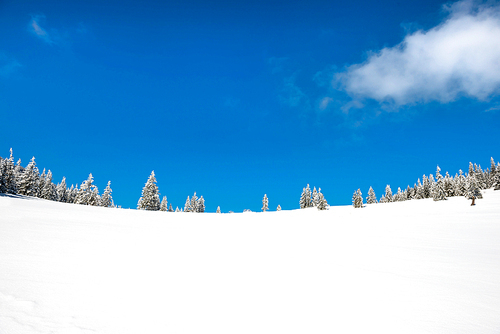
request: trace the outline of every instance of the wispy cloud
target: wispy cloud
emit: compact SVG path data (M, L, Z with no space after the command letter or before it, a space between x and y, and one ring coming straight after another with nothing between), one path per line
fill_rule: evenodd
M0 77L4 77L5 78L9 77L14 73L16 72L18 68L22 67L22 66L17 60L10 57L1 52L0 53Z
M427 31L418 31L407 35L400 44L371 54L365 63L350 66L343 72L335 76L342 89L355 99L373 99L382 103L390 102L398 106L422 102L437 101L444 103L451 102L462 96L466 96L481 100L486 100L499 93L500 87L500 6L497 2L493 5L464 0L443 8L449 13L442 23Z
M52 44L56 44L54 37L49 34L41 25L41 23L45 21L45 16L43 15L36 15L32 17L28 27L28 30L36 36L41 39L45 42L52 45Z

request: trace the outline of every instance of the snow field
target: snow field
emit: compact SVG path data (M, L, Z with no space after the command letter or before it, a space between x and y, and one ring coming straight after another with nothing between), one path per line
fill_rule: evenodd
M430 199L371 205L356 210L352 206L332 207L327 212L313 209L259 213L214 214L152 212L73 205L30 198L0 197L0 333L313 333L500 333L500 191L487 190L474 208L464 197L435 202Z

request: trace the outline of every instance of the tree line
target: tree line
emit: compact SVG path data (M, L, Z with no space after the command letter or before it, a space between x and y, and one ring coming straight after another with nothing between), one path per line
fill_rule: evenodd
M419 178L412 188L408 185L404 190L398 187L397 193L393 193L390 184L386 186L384 193L378 201L372 186L369 188L366 200L366 204L386 203L418 199L431 198L435 201L445 200L450 197L457 196L464 196L472 201L471 205L475 205L475 200L482 198L481 190L492 188L496 190L500 190L500 161L497 165L492 157L490 161L491 166L483 171L480 165L470 162L467 174L460 170L454 176L450 176L447 171L444 176L441 173L441 168L437 165L435 175L431 174L429 176L423 175L422 180ZM361 191L359 189L352 195L352 203L355 208L362 208L364 203Z

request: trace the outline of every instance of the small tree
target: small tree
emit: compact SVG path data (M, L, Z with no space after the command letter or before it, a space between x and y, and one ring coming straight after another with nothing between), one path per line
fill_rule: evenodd
M160 205L160 211L168 211L168 208L167 197L165 196L164 195Z
M33 196L33 197L37 196L39 175L39 172L35 162L35 157L32 158L21 177L18 190L20 195Z
M392 192L390 185L387 185L385 189L385 202L391 202L393 201L393 197Z
M190 212L198 212L198 198L196 194L196 192L194 192L194 194L192 198L191 199L191 205Z
M142 202L140 199L140 208L138 204L139 209L147 210L152 211L158 211L160 208L160 201L158 188L156 184L156 180L155 175L153 170L145 185L142 191L142 197L141 195Z
M216 212L217 213L221 213L220 206L218 206Z
M277 211L281 211L282 210L280 205L277 206Z
M478 185L476 178L474 174L469 174L466 179L467 183L467 190L465 195L467 199L471 199L472 201L471 206L475 206L475 199L478 198L482 198L481 192Z
M318 191L317 192L316 187L313 188L312 197L312 206L317 207L317 206L319 202ZM319 190L321 190L320 188Z
M59 202L61 202L66 203L68 200L68 192L66 183L66 179L64 176L62 180L56 187L57 198Z
M269 210L268 205L268 199L266 194L265 194L262 201L263 205L262 210L264 212L268 210Z
M366 199L367 204L374 204L378 203L376 197L375 193L372 187L370 186L368 193L368 195Z
M168 212L174 212L173 208L171 203L170 202Z
M187 199L185 203L184 212L191 212L191 201L189 196L187 196Z
M324 196L321 192L321 188L318 193L318 204L317 206L318 210L327 210L328 208L328 204Z
M362 208L363 206L363 199L362 194L359 188L358 190L354 192L352 199L353 206L356 208Z
M201 197L199 198L197 208L199 213L201 213L205 212L205 202L203 196L199 196Z
M108 181L107 185L101 198L101 206L106 207L113 207L114 205L111 193L112 193L112 190L110 186L111 181Z

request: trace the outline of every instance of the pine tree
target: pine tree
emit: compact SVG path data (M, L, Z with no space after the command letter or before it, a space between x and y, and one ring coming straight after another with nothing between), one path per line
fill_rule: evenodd
M388 202L393 202L393 196L392 191L390 185L387 185L385 189L385 201Z
M45 184L46 172L45 167L42 172L39 176L39 178L37 182L37 197L41 198L42 194L42 191Z
M362 208L363 206L363 199L362 194L359 188L358 190L354 192L352 200L353 206L356 208Z
M318 199L319 197L317 208L319 210L327 210L328 208L328 204L324 196L321 192L321 188L318 193Z
M280 205L277 206L277 211L281 211L282 210Z
M66 203L68 200L68 194L66 182L66 178L64 176L62 180L58 185L57 184L56 190L58 201L61 202Z
M160 205L160 211L168 211L168 208L167 197L165 196L164 195Z
M97 187L93 184L94 180L94 179L91 173L90 172L88 179L81 184L80 188L77 193L74 202L75 204L86 205L94 205L98 201L95 197L95 195L96 191L98 195Z
M301 197L299 202L300 206L300 209L303 209L307 207L306 194L306 190L304 187L303 190L301 194Z
M449 174L447 171L443 181L444 190L446 197L452 197L454 194L453 183L453 179Z
M114 207L114 205L111 193L112 193L112 190L110 186L111 181L108 181L107 185L101 198L101 206L106 207Z
M174 212L173 208L171 203L170 202L168 212Z
M264 212L268 210L269 210L268 205L268 199L266 194L265 194L262 201L263 205L262 210Z
M55 187L53 183L52 182L52 172L49 170L47 173L42 191L41 198L43 199L55 201L57 197Z
M482 196L474 173L468 175L466 179L467 189L465 194L465 198L473 200L471 205L475 205L475 199L482 198Z
M101 198L97 187L94 187L91 192L88 205L95 206L101 206Z
M194 194L191 199L191 205L190 212L194 212L194 213L198 212L198 198L196 194L196 192L194 192Z
M158 188L156 184L156 180L155 175L153 170L147 181L142 191L142 201L140 201L140 209L152 211L158 211L160 208L160 201Z
M216 212L217 213L221 213L220 206L218 206Z
M177 205L175 211L176 212L181 212L179 208L178 207Z
M424 198L423 187L419 178L417 181L419 183L414 186L415 193L414 198L417 199L422 199Z
M368 195L366 199L367 204L373 204L378 203L376 197L375 193L372 187L370 186L368 193Z
M200 196L200 197L198 201L197 209L199 213L201 213L205 212L205 202L203 196Z
M312 205L313 207L317 207L317 206L319 202L318 191L317 193L316 187L313 188L312 197Z
M19 194L27 196L31 196L35 197L37 195L38 187L39 174L38 169L35 162L35 157L32 158L21 177L19 185Z
M15 171L13 154L12 147L10 150L10 158L2 160L0 171L2 176L0 180L0 193L17 194L17 182L15 176Z
M382 195L379 201L379 203L387 203L387 198L386 200L385 195Z
M188 196L186 201L185 203L184 212L191 212L191 204L190 197Z

